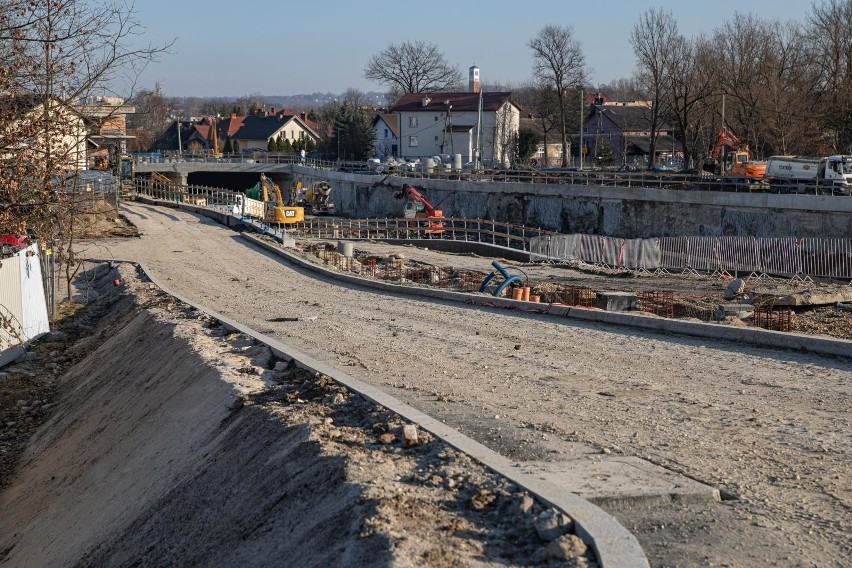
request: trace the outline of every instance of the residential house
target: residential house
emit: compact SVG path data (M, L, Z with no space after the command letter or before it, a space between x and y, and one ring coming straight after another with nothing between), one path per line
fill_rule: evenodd
M377 113L372 121L372 125L376 133L374 147L375 157L383 161L389 157L397 158L399 154L398 117L396 114L384 113Z
M652 107L650 101L634 101L632 102L604 102L592 105L584 126L584 144L588 149L587 156L590 164L595 163L595 157L611 156L611 164L599 164L608 165L638 167L647 167L650 162L651 130L651 115ZM683 151L682 143L674 137L673 128L669 125L662 122L656 126L655 164L671 165L682 161Z
M316 130L309 125L307 119L302 116L293 114L275 114L274 109L267 115L252 115L245 118L240 127L230 138L238 143L240 150L267 150L269 142L277 140L279 137L292 143L299 141L309 144L315 144L319 139Z
M9 117L0 124L0 147L2 154L14 156L16 160L29 159L43 163L48 155L59 171L86 170L87 162L87 130L83 116L70 105L56 97L47 98L34 94L8 94L0 97L0 116Z
M528 159L534 166L543 167L558 167L562 165L563 150L558 126L545 122L536 117L530 115L520 117L520 128L530 130L535 133L535 137L539 141L536 146L536 152ZM572 137L569 133L567 148L569 156L568 164L572 166Z
M473 162L478 160L506 165L513 163L521 109L513 100L510 92L481 92L479 84L479 69L471 66L469 90L465 92L447 92L411 93L403 95L390 110L398 115L399 157L406 159L424 158L442 154L450 155L461 154L462 162Z
M124 104L124 99L117 97L91 96L82 98L75 107L78 113L83 117L89 132L87 140L87 165L89 169L111 169L115 167L121 155L127 153L127 141L136 138L127 134L126 116L135 113L135 107Z

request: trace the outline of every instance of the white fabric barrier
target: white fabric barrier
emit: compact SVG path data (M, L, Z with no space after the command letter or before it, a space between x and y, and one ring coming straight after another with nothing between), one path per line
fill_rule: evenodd
M655 239L624 239L595 235L572 234L568 235L550 235L533 238L530 243L531 259L562 261L580 260L587 263L634 270L650 270L665 269L671 271L695 270L704 272L769 274L787 276L813 276L844 279L852 279L852 239L822 239L812 238L798 239L794 237L762 238L736 236L718 237L714 236L670 237Z

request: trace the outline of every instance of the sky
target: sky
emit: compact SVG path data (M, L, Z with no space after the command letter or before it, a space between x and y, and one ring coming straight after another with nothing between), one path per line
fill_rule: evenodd
M687 0L648 2L640 0L607 0L600 2L561 0L539 0L530 3L502 0L437 3L397 2L370 3L347 0L318 0L298 3L276 0L136 0L137 17L146 29L136 41L162 44L176 38L173 49L143 71L139 86L150 88L159 83L167 96L213 96L234 97L255 93L266 95L290 95L320 92L341 93L351 87L365 92L386 90L382 85L363 79L363 70L370 57L393 43L421 41L437 45L448 62L459 67L466 82L468 67L478 65L482 82L519 85L531 79L532 56L527 44L545 25L572 26L575 38L581 43L593 86L632 76L636 62L628 38L640 15L652 7L673 13L682 34L692 37L702 33L709 35L737 12L754 14L766 20L805 21L812 7L812 0L715 0L706 3Z

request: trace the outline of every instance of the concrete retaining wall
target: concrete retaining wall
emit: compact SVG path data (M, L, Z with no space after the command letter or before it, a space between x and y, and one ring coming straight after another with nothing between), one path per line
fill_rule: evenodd
M419 187L426 198L446 216L484 219L529 225L566 233L581 233L634 238L707 235L712 236L799 237L852 238L852 198L841 197L698 191L649 188L638 188L410 179L391 177L386 180L398 189L405 181ZM333 185L333 198L340 212L352 218L402 216L404 202L394 197L395 189L372 185L383 180L383 176L346 173L328 171L322 173ZM293 166L294 178L316 178L317 170Z

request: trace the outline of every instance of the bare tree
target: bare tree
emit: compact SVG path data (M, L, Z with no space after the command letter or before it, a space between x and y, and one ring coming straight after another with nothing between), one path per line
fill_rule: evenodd
M265 105L262 94L259 92L255 92L240 97L235 101L236 112L241 115L252 115L260 113L265 109Z
M760 127L756 129L763 144L759 150L769 150L772 154L811 153L818 148L820 154L831 152L830 144L824 144L823 130L820 126L819 106L814 104L820 99L820 71L806 46L806 40L799 25L791 22L785 25L770 25L773 30L758 78L763 87L760 94L758 114L760 118Z
M153 89L143 89L136 93L130 102L134 105L136 112L128 117L127 125L129 133L135 137L130 143L131 151L147 151L151 149L155 140L163 134L172 122L173 118L183 115L176 107L175 101L167 97L163 92L158 82ZM187 113L184 117L189 117Z
M379 53L371 57L364 69L364 78L375 81L388 88L388 100L395 100L403 94L425 92L443 92L460 90L462 83L462 76L458 68L448 63L444 55L435 44L420 41L392 44Z
M650 139L649 168L654 167L656 156L656 142L662 114L665 110L668 103L667 97L667 75L672 59L679 56L675 51L679 36L677 24L672 13L652 8L642 14L632 31L630 39L637 61L637 75L644 84L651 97L650 130Z
M81 119L72 106L82 98L94 94L132 95L138 75L146 65L170 46L136 46L142 30L132 5L119 0L53 0L49 2L34 2L27 0L3 0L0 4L0 51L4 58L4 72L0 74L0 184L0 227L19 234L32 229L42 240L55 242L54 250L59 252L69 281L73 274L75 222L81 210L76 188L81 187L76 175L84 165L80 161L86 138Z
M369 101L365 93L355 88L350 87L342 94L342 102L356 108L369 104Z
M559 129L562 147L562 167L568 167L568 143L567 128L569 109L569 90L579 90L585 82L586 70L585 60L580 43L573 37L573 28L547 25L527 45L533 50L533 75L537 83L543 90L555 93L558 104L559 120Z
M714 95L717 82L713 66L709 64L713 56L712 52L705 37L690 40L678 34L673 40L673 50L677 55L670 58L667 62L668 69L665 73L667 94L665 98L670 102L665 114L672 122L683 145L684 163L686 167L692 168L712 144L713 121L707 112L707 101Z
M834 152L852 153L852 36L849 32L849 24L852 20L852 0L828 0L819 5L814 4L813 11L807 22L807 32L813 64L820 69L820 84L821 96L814 109L821 117L825 126L831 133L831 145Z

